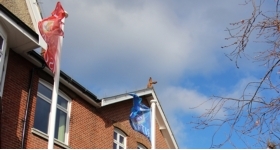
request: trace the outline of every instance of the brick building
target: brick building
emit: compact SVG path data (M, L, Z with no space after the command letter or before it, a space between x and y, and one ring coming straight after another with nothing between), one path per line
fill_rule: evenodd
M48 140L48 127L51 98L51 93L53 81L53 76L50 70L46 67L43 58L33 50L40 47L39 40L35 23L41 15L38 15L36 0L0 0L0 94L1 98L0 103L0 148L8 149L9 148L47 148ZM102 149L123 148L151 148L150 141L143 135L133 130L129 123L129 116L132 105L132 97L126 93L115 96L99 99L92 93L85 88L70 77L61 71L55 129L55 148L77 148L81 149L94 148ZM133 91L143 99L143 103L149 106L151 100L156 100L156 148L166 149L167 148L178 148L177 144L153 88L148 88L143 90Z

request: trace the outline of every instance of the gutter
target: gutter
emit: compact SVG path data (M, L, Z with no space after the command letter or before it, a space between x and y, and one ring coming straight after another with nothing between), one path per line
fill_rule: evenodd
M84 87L69 76L65 73L62 71L60 71L60 78L61 78L67 81L72 84L72 85L78 89L83 93L92 99L96 102L98 103L102 101L100 100L92 93Z

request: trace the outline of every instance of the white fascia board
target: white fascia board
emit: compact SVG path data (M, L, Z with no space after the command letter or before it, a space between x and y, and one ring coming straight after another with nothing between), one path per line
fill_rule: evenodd
M23 29L12 20L5 14L2 12L0 14L1 19L2 18L10 24L24 35L28 38L35 43L39 44L38 43L38 40L31 36L28 32Z
M174 136L171 129L170 128L168 121L167 122L166 117L158 100L155 92L153 90L152 94L155 100L157 101L156 106L156 118L159 125L160 130L164 133L165 133L164 136L165 137L167 142L169 146L169 148L174 149L178 149L178 146Z
M38 22L42 20L42 18L41 14L37 0L26 0L26 3L28 7L29 13L31 17L33 25L34 28L36 32L39 36L39 44L43 49L47 49L47 45L45 41L42 37L39 31L38 24Z
M39 34L38 23L38 22L42 20L42 18L39 8L37 0L26 0L26 2L28 9L33 25L34 28L37 33Z
M140 90L136 91L123 94L110 97L103 98L101 102L101 107L112 104L127 100L134 98L128 94L131 93L133 93L139 96L147 95L152 94L153 90L151 89L142 89L144 90Z
M163 132L168 132L168 134L164 134L164 138L165 137L170 148L174 149L178 149L178 146L174 136L170 128L168 121L167 121L165 116L159 103L157 103L157 111L158 111L160 115L156 116L157 119L160 127L160 130ZM159 123L161 122L164 124ZM157 115L157 112L156 113Z

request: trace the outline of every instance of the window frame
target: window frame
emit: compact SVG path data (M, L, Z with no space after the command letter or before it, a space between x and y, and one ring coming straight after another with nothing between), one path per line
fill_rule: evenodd
M117 149L119 149L119 146L122 146L124 150L125 149L127 148L127 135L121 130L117 128L114 128L113 139L113 150L114 148L114 142L117 146L116 150ZM120 144L119 137L122 136L124 141L123 140L123 145L121 142ZM117 139L114 138L114 133L117 133Z
M2 27L0 23L0 36L2 37L3 41L2 45L0 45L2 51L2 55L0 63L0 94L1 98L3 96L3 92L5 80L7 64L8 62L8 58L9 50L7 46L7 35L3 26Z
M138 142L137 143L137 149L146 149L148 148L144 145Z
M60 110L61 110L67 114L66 117L66 121L65 134L64 141L61 141L55 138L55 140L56 140L66 145L68 145L69 141L70 120L71 108L71 104L72 100L63 92L60 89L58 92L59 97L60 96L68 102L67 105L67 109L66 109L61 106L57 104L56 108ZM52 91L53 88L51 84L42 79L39 79L38 85L41 84L47 88ZM37 92L37 97L39 96L40 98L50 104L51 107L51 99L50 99L42 93L39 92L39 88ZM49 123L50 119L49 117L48 124L48 133L45 133L34 127L34 125L33 123L33 128L47 135L48 137L49 133ZM36 114L34 114L34 122L35 124L35 116ZM64 111L66 110L67 112ZM36 111L34 112L36 113ZM57 114L57 111L56 112Z

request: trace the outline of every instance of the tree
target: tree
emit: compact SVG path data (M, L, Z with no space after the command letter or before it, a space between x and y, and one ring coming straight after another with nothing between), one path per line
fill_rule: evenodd
M226 57L235 62L237 68L239 68L239 63L240 58L245 57L253 62L259 64L259 67L265 70L260 80L258 81L248 83L240 98L235 98L219 96L213 96L208 100L212 103L212 107L208 109L205 113L198 117L197 117L195 122L193 122L195 129L204 129L208 127L216 126L218 130L214 133L213 138L215 136L222 126L229 126L230 128L228 135L223 142L216 144L212 143L211 147L217 148L221 147L226 143L231 143L231 138L233 135L239 136L241 141L250 148L265 148L270 141L280 140L280 94L279 96L280 88L279 68L280 62L280 33L279 0L245 0L244 5L251 5L253 9L252 15L248 18L230 24L231 28L226 29L229 35L225 40L233 41L230 45L221 47L224 48L234 48ZM262 48L265 44L265 49L255 50L248 50L248 44L262 44ZM264 11L262 7L268 3L272 3L274 7L270 7L270 11ZM244 137L253 139L256 144L251 144L246 141ZM222 111L226 111L225 116L220 118L216 115Z

